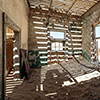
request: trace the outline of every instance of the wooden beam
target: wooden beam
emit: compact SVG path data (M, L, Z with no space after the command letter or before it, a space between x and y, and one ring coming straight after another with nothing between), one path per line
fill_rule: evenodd
M80 16L83 16L88 12L95 6L100 2L100 0L98 1L96 2L98 3L96 3L91 7L84 13Z
M68 14L72 8L77 1L78 0L75 0L67 12Z
M49 24L49 19L50 19L49 15L50 16L51 12L51 9L53 0L50 0L50 4L48 14L46 15L48 15L47 17L47 21L45 26L47 27Z
M51 10L51 14L54 15L61 16L68 17L81 18L80 16L76 15L70 15L63 13L58 12L53 10ZM30 8L31 15L32 13L33 12L40 12L41 9L35 8ZM47 14L49 12L46 10L42 10L42 14L43 13Z
M73 4L72 1L58 1L58 0L54 0L54 2L53 2L53 10L54 8L57 8L57 9L63 9L66 10L67 13L69 13L70 11L73 7L75 5L76 1L78 5L77 6L78 6L77 12L76 9L73 10L73 12L76 12L75 14L77 13L78 10L78 15L80 15L80 16L83 15L84 13L87 12L89 9L86 9L86 11L85 12L83 12L80 9L81 4L83 7L85 7L85 4L88 4L86 2L89 2L92 3L92 5L91 4L89 6L86 7L90 8L90 9L93 8L91 7L92 5L96 5L99 1L98 0L95 0L95 2L89 1L87 0L87 1L82 1L83 3L80 3L81 0L74 0ZM32 7L33 6L35 7L35 5L38 6L42 4L46 7L49 8L49 2L50 2L50 0L48 0L47 1L45 0L45 1L42 1L42 0L33 0L32 2L31 0L28 0L30 2L30 6ZM85 9L85 8L82 8ZM96 3L96 2L98 2ZM68 9L70 9L68 10ZM66 9L67 9L67 10ZM79 12L80 11L80 12Z
M99 24L100 24L99 20L98 22L93 24L94 27L98 25Z

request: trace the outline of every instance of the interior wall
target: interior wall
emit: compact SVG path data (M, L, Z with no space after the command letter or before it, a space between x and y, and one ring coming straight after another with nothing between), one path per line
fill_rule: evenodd
M29 42L28 46L29 50L39 50L40 54L40 60L42 64L42 65L51 64L57 63L57 54L51 50L51 44L50 35L50 31L64 32L65 34L65 45L63 47L63 53L59 53L59 57L62 58L58 60L62 61L64 60L68 61L68 57L72 58L72 51L76 51L74 52L76 56L81 52L82 48L82 35L81 31L82 27L81 18L78 16L74 16L68 17L68 15L52 11L50 15L50 16L47 15L49 11L36 8L32 8L30 9L29 20ZM47 19L48 17L50 18L48 27L46 27Z
M27 2L27 0L0 0L0 7L1 11L6 13L13 21L13 22L17 24L17 27L18 25L21 29L21 48L26 49L28 49L28 14L29 10Z
M82 49L86 51L89 55L91 58L92 59L96 58L95 57L95 50L94 39L93 30L93 26L92 28L93 24L94 24L100 21L100 2L93 7L86 13L83 15L83 22L82 37Z

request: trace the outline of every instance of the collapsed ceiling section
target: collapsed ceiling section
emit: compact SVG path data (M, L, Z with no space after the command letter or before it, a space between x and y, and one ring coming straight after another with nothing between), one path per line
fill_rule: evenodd
M31 8L37 8L35 7L40 8L44 10L48 10L51 9L55 11L56 10L58 12L60 12L73 15L77 15L81 16L86 12L97 3L100 1L100 0L28 0Z

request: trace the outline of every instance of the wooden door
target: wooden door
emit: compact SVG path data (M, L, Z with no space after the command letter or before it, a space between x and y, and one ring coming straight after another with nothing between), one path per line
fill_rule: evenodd
M11 70L13 66L13 43L12 39L7 39L6 42L6 77L8 75Z

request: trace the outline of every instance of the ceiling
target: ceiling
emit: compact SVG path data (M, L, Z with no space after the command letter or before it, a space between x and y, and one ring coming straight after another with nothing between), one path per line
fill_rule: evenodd
M34 8L39 7L37 8L42 8L44 10L52 9L53 10L57 10L55 11L65 13L73 15L77 15L81 16L82 15L86 12L92 7L100 1L100 0L28 0L28 1L30 5L30 7Z

